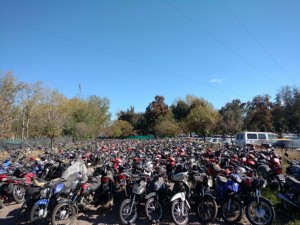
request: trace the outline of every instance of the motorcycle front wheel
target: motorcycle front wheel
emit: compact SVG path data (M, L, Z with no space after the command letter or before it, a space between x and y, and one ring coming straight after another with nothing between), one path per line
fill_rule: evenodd
M121 204L119 212L119 216L122 223L123 224L130 224L135 222L137 218L137 207L135 203L132 199L125 199Z
M52 213L51 220L52 225L57 225L61 224L70 225L75 221L77 213L77 211L76 207L72 204L64 202L63 202L61 203L60 203L54 208Z
M221 214L224 221L229 224L233 224L238 222L242 219L243 215L243 209L242 202L236 198L229 198L221 207Z
M163 209L161 204L159 200L155 198L150 198L146 201L145 205L145 209L146 215L148 219L151 223L159 223L161 220L163 216Z
M217 205L216 201L212 198L202 197L204 198L200 199L197 209L197 213L199 221L199 222L204 223L208 223L212 222L216 218L218 210L217 209Z
M275 212L274 208L270 202L266 199L264 198L260 198L259 203L258 203L256 198L253 198L246 207L246 215L250 223L254 225L269 225L273 223L275 219Z
M45 216L46 206L47 205L41 204L37 204L39 205L35 205L31 208L30 217L30 224L39 225L45 224L49 224L48 215L46 214Z
M186 203L177 199L172 202L171 211L172 217L175 224L180 225L184 225L188 223L189 219L189 209Z

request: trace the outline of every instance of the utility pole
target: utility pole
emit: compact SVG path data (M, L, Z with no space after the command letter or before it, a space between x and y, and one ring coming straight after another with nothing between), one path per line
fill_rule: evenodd
M82 86L83 85L79 84L79 98L83 97L81 96L82 92L81 94L82 90Z

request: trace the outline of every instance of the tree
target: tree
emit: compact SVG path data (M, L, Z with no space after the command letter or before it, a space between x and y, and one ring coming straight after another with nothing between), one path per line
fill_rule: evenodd
M162 121L157 123L154 128L155 133L162 137L176 137L179 133L180 128L179 127L174 121L170 120L164 120Z
M164 97L162 96L157 95L156 97L155 95L155 101L152 101L148 106L146 109L145 113L145 117L148 127L149 125L149 130L150 132L154 132L154 127L156 124L157 120L160 116L164 116L168 114L170 111L168 106L164 101Z
M219 113L213 108L212 104L208 103L206 100L202 99L197 99L191 106L192 106L192 108L190 112L185 121L186 125L189 130L190 134L192 132L203 135L204 137L214 129L219 119Z
M246 131L247 130L254 131L263 131L261 132L273 131L272 120L272 115L271 111L272 107L272 103L270 102L270 98L272 98L268 95L259 95L255 97L254 97L252 101L247 103L246 108L246 113L244 122Z
M298 133L298 137L299 136L300 130L300 92L299 88L295 87L285 86L280 90L276 96L276 106L273 111L273 115L275 114L276 118L274 118L275 125L278 130L280 125L285 128L285 132L291 132Z
M99 133L101 128L107 125L110 119L111 114L109 112L109 100L106 98L101 98L97 96L92 95L86 100L75 98L71 99L67 104L67 111L69 116L64 126L64 130L65 134L72 135L74 139L81 138L89 139L93 137L93 139L97 137Z
M92 136L94 139L98 135L100 128L106 125L110 119L111 115L109 112L109 103L110 105L109 99L105 98L101 98L97 96L93 95L89 97L87 104L87 112L86 121L88 125L92 128Z
M145 118L143 118L143 113L136 113L133 106L129 106L131 107L125 111L121 111L117 113L118 120L120 120L127 121L132 127L133 125L134 130L138 131L144 128L141 125L141 120Z
M133 131L134 129L132 125L131 127L131 124L126 121L121 120L117 120L114 122L114 126L115 126L119 128L121 132L120 136L126 137L132 135L133 135Z
M12 132L12 126L13 122L12 113L13 107L14 107L17 94L21 91L23 87L22 83L17 81L15 77L13 76L11 71L10 71L6 73L4 73L0 72L0 139L5 138L9 138L13 135Z
M239 99L235 99L237 100L234 100L230 103L226 103L226 105L219 110L220 116L220 129L223 133L224 134L228 134L233 135L242 129L243 123L243 112L244 104L241 103Z
M29 125L31 121L31 118L32 112L37 105L42 103L43 99L43 96L46 96L46 91L47 93L48 89L43 88L42 82L39 81L32 84L25 84L20 96L23 115L22 126L22 140L25 136L28 140L30 130L29 129Z
M188 104L184 101L180 99L174 104L172 104L170 108L173 114L176 121L180 122L184 120L187 116L190 110L190 108Z

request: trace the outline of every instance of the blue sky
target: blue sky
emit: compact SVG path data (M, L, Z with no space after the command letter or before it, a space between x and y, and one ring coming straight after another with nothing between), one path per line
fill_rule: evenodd
M244 102L251 101L254 96L265 94L271 95L273 100L280 87L287 85L300 87L300 0L209 0L205 1L151 0L93 0L89 1L69 0L53 1L23 0L0 0L0 70L4 72L11 70L19 80L29 83L42 81L46 87L55 88L67 97L71 98L79 95L79 84L81 84L81 97L85 98L91 95L110 98L110 110L114 117L117 112L134 106L136 112L143 112L156 95L163 95L167 104L171 105L175 99L191 95L206 98L217 110L234 99L240 99Z

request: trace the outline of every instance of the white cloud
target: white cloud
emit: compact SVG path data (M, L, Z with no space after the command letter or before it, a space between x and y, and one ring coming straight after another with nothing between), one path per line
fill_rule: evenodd
M210 83L222 84L225 79L226 81L226 78L221 79L217 78L213 78L215 79L210 80Z

